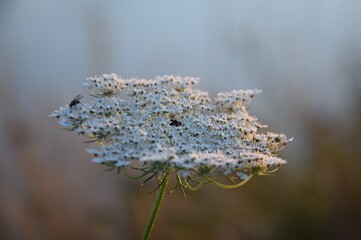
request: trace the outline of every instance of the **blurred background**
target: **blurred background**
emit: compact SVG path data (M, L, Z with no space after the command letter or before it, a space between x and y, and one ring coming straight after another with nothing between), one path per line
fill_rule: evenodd
M87 94L80 84L89 76L114 72L125 78L132 77L149 78L165 74L201 77L199 87L214 96L219 91L257 87L265 91L253 101L250 112L271 127L267 130L281 132L295 139L282 154L290 162L274 176L254 178L241 189L223 190L208 185L196 192L189 192L187 200L178 192L166 196L151 239L231 239L361 239L361 139L361 2L357 0L289 0L217 1L213 0L153 1L121 1L69 0L57 1L35 0L0 0L0 239L139 239L156 195L148 194L155 184L140 185L142 181L134 181L91 163L82 137L63 131L54 119L47 119L51 112L68 103L78 94ZM84 101L90 101L92 97L87 96Z

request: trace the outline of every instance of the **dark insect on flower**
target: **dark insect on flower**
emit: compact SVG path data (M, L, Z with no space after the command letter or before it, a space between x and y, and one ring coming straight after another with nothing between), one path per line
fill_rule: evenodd
M169 125L172 126L176 126L177 127L181 125L182 123L176 120L172 119Z
M71 108L77 105L78 104L80 104L80 100L81 98L82 100L83 96L79 94L80 95L78 95L70 102L69 107Z

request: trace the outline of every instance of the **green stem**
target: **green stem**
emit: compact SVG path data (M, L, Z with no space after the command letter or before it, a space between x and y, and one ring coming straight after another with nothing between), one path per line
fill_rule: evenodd
M159 188L157 194L152 210L149 217L145 228L143 234L142 240L148 240L150 236L150 234L154 226L154 222L157 214L160 208L161 203L163 198L164 197L166 188L168 184L171 173L171 168L169 167L166 172Z

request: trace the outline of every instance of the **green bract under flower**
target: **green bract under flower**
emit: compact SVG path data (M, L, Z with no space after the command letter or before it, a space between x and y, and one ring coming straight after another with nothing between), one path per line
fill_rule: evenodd
M49 116L58 118L60 124L69 130L87 135L91 140L100 143L99 149L86 149L93 157L93 161L107 166L121 168L135 168L141 170L145 175L150 173L156 175L163 173L170 167L175 174L180 185L191 189L195 189L205 183L212 183L221 187L236 187L241 185L256 173L261 175L273 172L286 161L278 157L277 153L291 140L281 133L260 133L258 129L267 127L258 122L257 118L248 114L246 108L251 101L262 90L242 90L219 93L213 102L209 97L207 92L192 89L193 85L198 83L198 79L192 77L164 76L149 80L137 79L122 79L113 74L105 74L100 77L89 78L85 85L96 99L88 103L73 102L72 106L67 105L54 112ZM213 179L224 175L231 181L230 185L221 184ZM196 183L196 187L189 185L190 181Z

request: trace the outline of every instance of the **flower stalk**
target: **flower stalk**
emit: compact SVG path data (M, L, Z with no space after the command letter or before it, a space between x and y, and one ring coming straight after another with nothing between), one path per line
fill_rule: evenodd
M164 175L157 192L156 198L154 203L153 204L152 210L148 218L146 226L144 230L142 240L148 240L150 237L151 232L154 226L155 219L157 215L164 197L167 186L170 178L171 172L171 167L169 167Z

